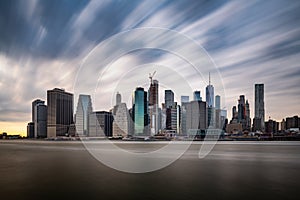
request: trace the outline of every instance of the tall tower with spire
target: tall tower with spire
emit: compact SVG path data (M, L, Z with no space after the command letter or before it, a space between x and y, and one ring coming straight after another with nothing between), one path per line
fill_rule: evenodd
M209 74L209 85L207 85L206 90L206 99L207 107L214 107L214 88L212 84L211 86L211 82L210 73Z
M209 85L207 85L206 90L206 96L207 112L207 117L208 127L213 128L215 128L215 116L214 99L214 88L212 84L211 86L210 72L209 74Z

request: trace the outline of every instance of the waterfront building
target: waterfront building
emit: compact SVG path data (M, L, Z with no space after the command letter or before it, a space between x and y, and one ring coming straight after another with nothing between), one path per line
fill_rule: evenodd
M120 100L117 100L116 104L113 109L113 119L114 117L113 124L113 136L116 137L127 137L129 133L130 120L131 120L126 104L126 103L119 102L121 101L121 94L117 93L115 98Z
M265 116L264 101L264 84L255 84L255 116L253 120L253 130L256 131L264 131Z
M27 125L27 137L30 138L34 138L34 123L33 122L29 122Z
M40 103L35 104L34 109L34 137L37 138L46 138L47 136L47 107L44 103L44 101L38 102Z
M211 86L210 73L209 76L209 85L207 85L206 90L206 97L207 115L207 126L210 128L215 128L215 116L214 99L214 88L212 84Z
M209 73L209 85L207 85L206 90L206 103L208 108L210 107L214 107L214 88L212 84L211 86L210 75Z
M137 87L133 95L133 107L134 135L137 136L149 136L149 126L148 128L149 122L148 104L147 97L147 92L141 87Z
M111 112L103 111L98 111L90 113L89 119L90 117L89 124L89 137L112 137L113 129L113 116Z
M174 94L172 90L165 90L165 105L164 103L165 108L172 108L170 107L174 106Z
M207 130L207 115L206 102L200 101L191 101L185 105L186 113L186 131L188 134L189 130L196 130L205 131L206 128Z
M278 132L279 128L279 122L277 122L271 119L269 119L269 120L265 122L265 132L267 133L271 133L273 134Z
M52 138L60 136L65 136L68 134L68 130L73 122L73 94L67 92L63 89L54 88L53 90L48 90L47 93L47 107L48 105L47 114L47 136L48 138Z
M152 80L152 77L150 80L150 86L148 92L149 96L148 94L149 100L148 98L149 104L149 124L150 134L153 135L157 134L161 128L161 110L159 107L159 96L158 92L159 88L159 82L156 80Z
M300 118L298 116L295 116L291 117L287 117L286 120L286 129L296 128L300 128Z
M80 136L88 136L89 128L88 123L89 125L89 117L90 115L93 111L91 99L90 95L88 95L80 94L78 99L77 108L75 116L75 121L77 134Z

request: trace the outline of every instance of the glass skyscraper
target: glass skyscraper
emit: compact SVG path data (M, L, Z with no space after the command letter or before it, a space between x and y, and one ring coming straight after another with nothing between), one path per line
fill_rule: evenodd
M172 108L170 107L174 106L174 94L172 90L165 90L165 108Z
M206 99L207 107L214 107L214 89L213 84L212 86L209 80L209 85L207 85L206 90Z
M202 101L201 95L200 91L194 91L193 95L194 97L194 99L192 100L197 101Z
M76 131L78 135L83 136L88 136L89 128L89 119L90 113L94 112L93 111L91 99L90 95L88 95L80 94L78 100L77 108L75 117Z
M149 123L148 110L147 92L141 87L137 87L133 95L133 108L134 128L134 135L137 136L146 136L149 134L148 131L148 127L147 127Z

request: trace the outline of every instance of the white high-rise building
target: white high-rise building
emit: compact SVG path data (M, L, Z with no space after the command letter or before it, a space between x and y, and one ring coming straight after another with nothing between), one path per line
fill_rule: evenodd
M122 103L121 100L121 95L122 94L118 93L116 95L116 104L113 109L113 119L114 117L113 126L113 137L127 137L130 131L129 132L130 125L129 127L131 118L129 112L127 108L126 103Z
M120 103L120 104L115 106L113 112L114 119L113 124L113 135L114 137L118 137L120 136L125 137L128 135L129 131L129 120L131 120L126 104L127 103Z

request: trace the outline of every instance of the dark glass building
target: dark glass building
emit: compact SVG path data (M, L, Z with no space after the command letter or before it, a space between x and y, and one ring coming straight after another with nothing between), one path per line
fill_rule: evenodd
M253 122L253 127L254 131L260 130L258 131L264 131L265 119L264 101L264 84L255 84L255 116Z
M172 90L165 90L165 108L171 108L174 104L174 94Z
M33 122L29 122L27 125L27 137L30 138L34 138L34 123Z
M133 97L133 109L134 129L134 135L137 136L148 136L149 134L148 128L149 122L148 108L147 93L148 92L144 91L144 88L138 87L135 91Z
M42 102L35 105L34 114L34 137L37 138L46 138L47 136L47 106L43 103L45 102Z
M195 101L202 101L201 94L201 92L199 91L194 91L193 94L194 98L192 99Z
M32 104L32 122L36 121L35 120L34 114L35 112L35 106L38 104L44 104L45 102L45 101L38 99L37 99L33 101Z

